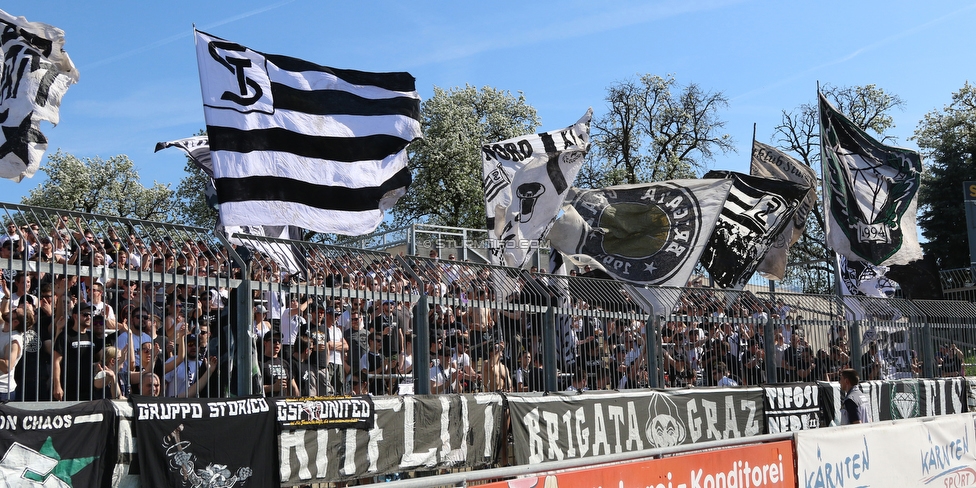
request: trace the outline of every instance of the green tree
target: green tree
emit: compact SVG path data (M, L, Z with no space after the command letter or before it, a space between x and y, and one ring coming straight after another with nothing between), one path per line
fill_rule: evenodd
M783 281L797 286L805 293L831 293L834 287L835 262L831 250L826 247L825 226L821 203L814 208L803 235L790 249L787 275ZM904 103L899 96L886 92L874 84L862 86L844 87L822 86L821 90L829 101L858 126L875 134L877 139L889 143L894 139L883 134L895 125L890 112L903 107ZM820 153L820 127L818 113L818 103L814 101L782 113L781 123L775 127L773 137L778 148L792 153L802 162L815 170L819 176L821 172Z
M917 142L928 162L919 195L919 208L918 225L927 242L922 243L923 251L934 256L942 269L966 267L970 266L969 243L962 187L963 182L976 180L976 88L967 82L959 91L954 93L950 104L926 114L913 135L913 139Z
M208 204L206 197L207 188L212 187L211 178L188 158L184 170L188 174L181 179L174 194L174 209L176 217L176 221L182 224L210 229L214 227L217 217L217 211Z
M435 87L433 96L422 104L422 127L425 138L409 146L410 163L413 170L413 182L407 193L392 210L395 225L400 226L415 222L480 229L485 227L486 214L483 195L481 145L535 132L539 122L535 109L528 104L521 92L517 95L490 87L476 88L468 85L447 90Z
M47 164L39 168L48 176L48 181L31 190L22 200L21 204L146 220L169 222L172 218L172 190L166 185L154 182L153 186L148 188L142 185L134 164L126 155L120 155L104 160L99 157L80 159L72 155L59 151L48 156Z
M636 80L631 79L615 83L608 88L606 99L608 112L593 122L593 136L594 149L578 178L579 185L596 188L620 184L629 184L692 177L702 173L717 151L724 153L735 150L731 135L721 133L726 123L718 117L718 111L729 104L722 92L708 92L693 82L681 87L671 75L663 77L647 74Z

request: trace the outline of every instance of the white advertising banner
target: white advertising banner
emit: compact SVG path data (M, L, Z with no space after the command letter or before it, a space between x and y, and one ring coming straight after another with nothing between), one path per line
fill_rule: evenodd
M883 422L843 427L800 431L796 433L797 472L798 486L804 488L853 486L860 487L893 487L897 486L936 487L963 487L976 485L976 460L973 416L969 413L939 417Z

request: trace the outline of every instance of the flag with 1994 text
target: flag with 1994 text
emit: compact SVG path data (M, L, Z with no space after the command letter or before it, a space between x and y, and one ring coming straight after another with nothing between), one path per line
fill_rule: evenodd
M916 230L917 195L923 168L919 154L911 150L884 145L870 136L832 106L823 95L819 93L825 216L827 243L830 248L852 260L878 265L905 264L923 258Z

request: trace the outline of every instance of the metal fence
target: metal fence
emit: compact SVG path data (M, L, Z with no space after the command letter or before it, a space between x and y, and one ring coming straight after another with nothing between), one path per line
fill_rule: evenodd
M175 396L384 394L715 386L731 384L748 385L834 379L841 368L854 367L865 379L961 375L976 350L976 306L966 301L921 301L724 290L700 286L643 288L614 281L490 266L464 257L460 247L446 248L443 234L413 256L240 234L226 237L198 228L4 204L5 234L0 236L0 317L0 395L11 400L39 401L112 397L140 394ZM471 236L459 233L459 246Z

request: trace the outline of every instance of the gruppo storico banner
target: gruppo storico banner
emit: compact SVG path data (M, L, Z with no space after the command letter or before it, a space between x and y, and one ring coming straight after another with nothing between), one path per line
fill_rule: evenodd
M754 436L762 433L763 409L762 388L742 388L733 390L685 390L678 392L663 392L655 391L570 394L550 394L546 396L527 394L506 395L509 405L517 464L532 464L546 461L588 457L716 440Z

